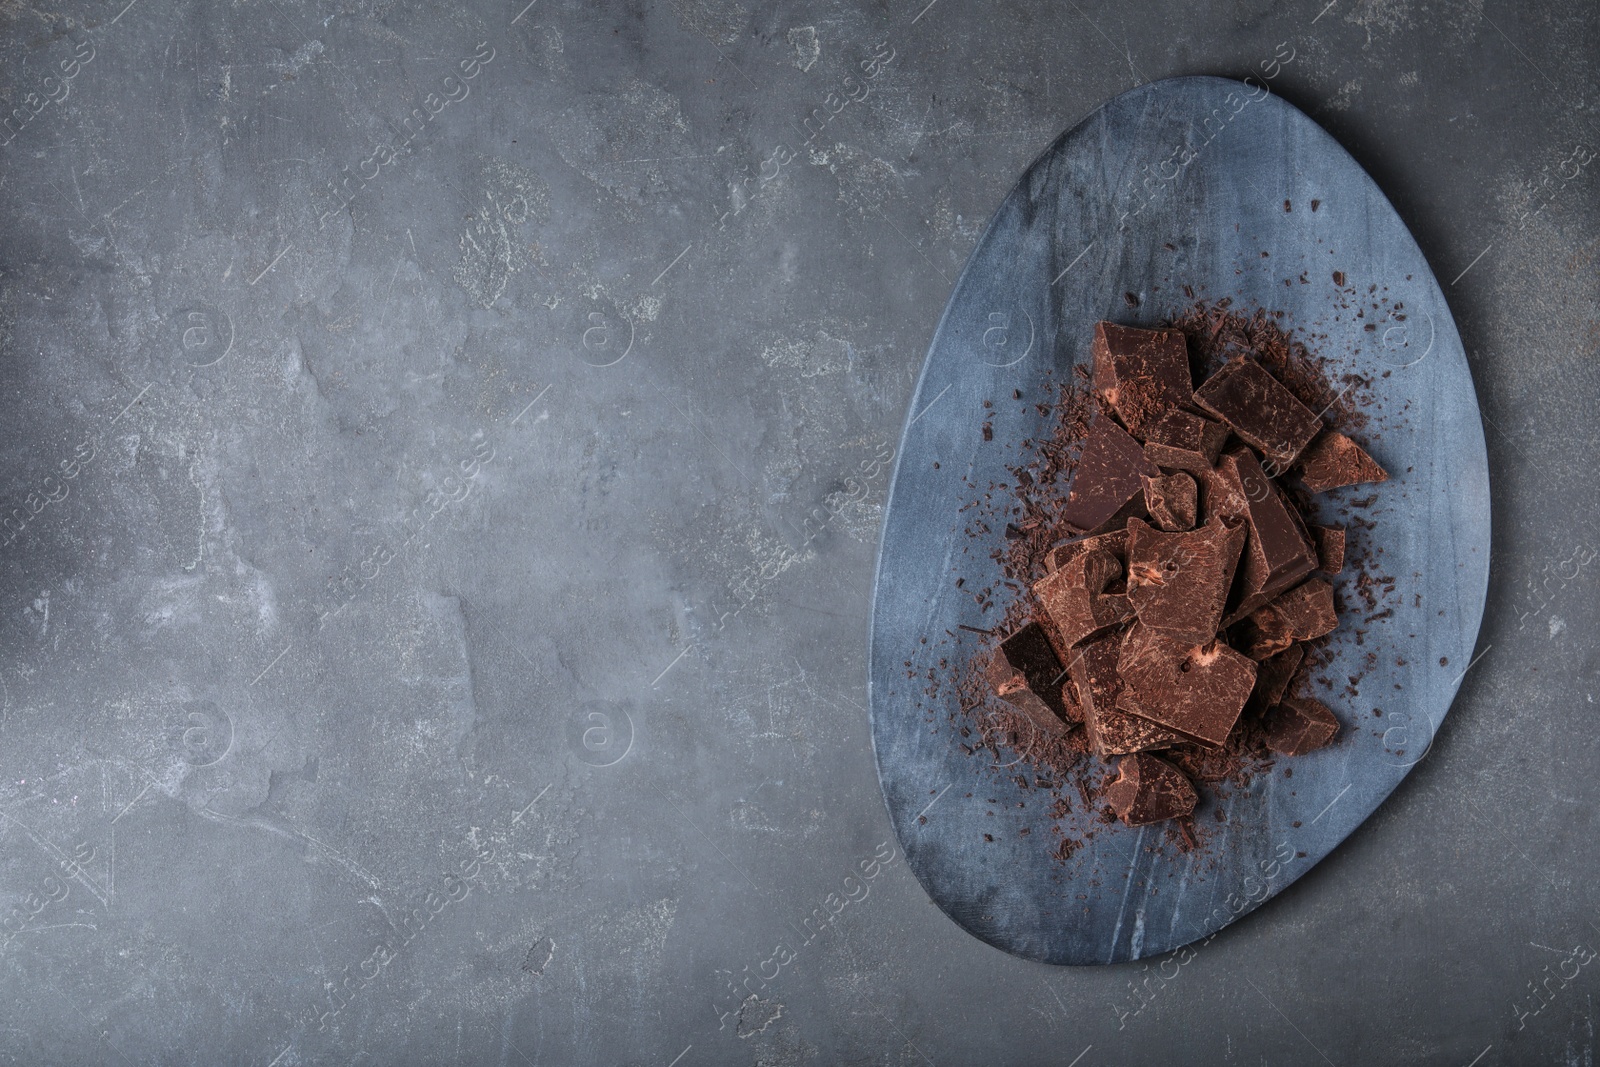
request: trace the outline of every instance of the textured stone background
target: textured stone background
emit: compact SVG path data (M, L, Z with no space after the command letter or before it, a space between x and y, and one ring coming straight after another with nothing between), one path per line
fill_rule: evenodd
M1596 662L1595 406L1600 333L1596 7L1581 0L1193 4L581 2L439 5L280 0L224 4L72 0L64 9L0 4L0 359L0 494L0 913L0 1059L21 1064L1078 1064L1180 1062L1480 1065L1592 1061L1600 898L1594 882ZM887 472L855 501L844 480L898 439L912 385L951 284L986 221L1027 163L1060 132L1118 91L1172 74L1256 74L1291 49L1272 86L1328 128L1370 170L1419 239L1452 303L1480 390L1496 497L1495 560L1479 658L1429 756L1367 826L1312 874L1179 968L1042 968L989 949L944 919L897 860L798 952L805 922L892 838L875 778L864 706L866 616Z

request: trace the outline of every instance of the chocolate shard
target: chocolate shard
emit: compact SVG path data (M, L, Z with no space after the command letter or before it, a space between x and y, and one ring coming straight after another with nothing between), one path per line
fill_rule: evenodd
M1057 569L1035 583L1033 589L1051 625L1054 646L1059 656L1070 661L1071 650L1085 639L1102 633L1127 621L1134 612L1126 595L1106 594L1106 586L1122 575L1122 564L1106 549L1094 549L1078 555L1064 566Z
M1233 623L1296 584L1316 569L1319 558L1296 508L1267 477L1251 451L1241 448L1228 451L1219 462L1219 467L1233 473L1222 480L1230 487L1237 485L1243 500L1243 517L1248 523L1249 535L1239 573L1240 580L1224 626ZM1230 498L1230 508L1238 501Z
M1291 757L1300 756L1325 746L1338 734L1340 724L1333 712L1318 700L1307 697L1286 697L1268 712L1263 729L1263 739L1268 748L1277 753Z
M1193 388L1185 337L1178 330L1148 330L1101 322L1096 324L1092 345L1094 388L1127 427L1133 431L1169 411L1193 404Z
M1246 535L1244 524L1216 518L1199 530L1176 533L1159 532L1137 518L1128 520L1128 599L1143 626L1169 639L1195 645L1210 641L1217 633Z
M1295 644L1259 663L1255 685L1246 707L1246 714L1259 715L1281 702L1304 658L1305 653L1303 645Z
M1125 565L1127 537L1125 528L1091 536L1066 541L1053 546L1046 555L1045 564L1047 573L1059 569L1084 552L1100 549L1110 552L1120 564Z
M1069 674L1062 679L1060 693L1066 720L1073 725L1083 724L1084 720L1083 703L1078 693L1076 686Z
M986 679L995 695L1016 709L1041 732L1052 735L1064 734L1068 728L1066 721L1054 711L1047 702L1028 685L1024 676L1010 667L1003 655L996 650L992 653L985 673Z
M1259 661L1282 652L1296 642L1315 639L1333 631L1338 623L1331 584L1319 578L1305 582L1252 613L1234 628L1234 644L1249 658Z
M1193 477L1180 471L1175 473L1156 477L1142 476L1144 502L1154 524L1164 531L1172 532L1187 531L1194 527L1197 515L1197 487Z
M1311 492L1318 493L1342 486L1365 483L1381 483L1388 479L1387 472L1350 438L1339 432L1330 430L1313 441L1299 457L1296 465L1302 481Z
M1118 708L1167 728L1203 745L1222 747L1238 720L1254 685L1257 665L1217 638L1200 645L1173 640L1136 622L1124 637L1119 650L1118 669L1124 686L1117 702Z
M1226 426L1186 410L1173 409L1141 427L1138 435L1144 442L1146 456L1160 468L1182 470L1196 476L1203 476L1214 464L1230 431Z
M1104 789L1103 798L1121 821L1130 826L1138 826L1191 815L1196 805L1197 795L1191 783L1176 767L1157 757L1145 754L1135 754L1120 759L1118 766L1118 777Z
M1344 565L1346 545L1346 531L1343 527L1313 526L1311 530L1316 546L1318 561L1318 570L1326 574L1333 575L1341 572Z
M1219 518L1243 522L1247 518L1249 503L1242 485L1237 461L1230 453L1219 458L1218 463L1204 472L1198 480L1199 496L1199 511L1198 520L1203 526Z
M1069 729L1068 710L1063 700L1059 663L1041 627L1031 621L1002 642L992 654L985 670L986 680L996 696L1013 706L1040 730L1048 734L1063 734Z
M1320 418L1255 360L1240 357L1230 361L1195 390L1195 401L1208 412L1227 423L1240 438L1264 454L1273 464L1275 474L1287 468L1322 428Z
M1123 686L1118 673L1119 650L1122 637L1121 633L1112 633L1092 640L1080 647L1069 662L1069 672L1078 696L1088 740L1095 755L1102 757L1168 747L1187 741L1184 737L1150 722L1117 710L1115 704Z
M1097 413L1091 422L1062 514L1062 521L1076 533L1100 533L1142 509L1142 475L1157 475L1159 470L1146 459L1140 445L1108 416Z
M1086 714L1085 726L1093 753L1102 758L1139 752L1163 750L1187 742L1187 738L1154 723L1122 711L1114 707L1098 709L1092 716Z

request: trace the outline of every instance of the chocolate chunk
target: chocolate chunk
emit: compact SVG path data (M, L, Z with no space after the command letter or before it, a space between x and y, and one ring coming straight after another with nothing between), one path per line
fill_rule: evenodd
M1276 473L1286 469L1322 428L1320 418L1266 370L1253 360L1237 357L1212 376L1195 391L1195 401L1207 411L1226 422L1240 438L1263 453L1273 463Z
M1106 594L1106 586L1122 575L1122 565L1110 552L1103 549L1095 549L1079 554L1069 562L1036 582L1033 588L1051 625L1054 646L1059 656L1070 661L1072 648L1088 638L1102 633L1129 620L1134 613L1126 595Z
M1218 467L1234 471L1233 477L1227 480L1229 485L1237 484L1243 496L1244 506L1243 516L1249 524L1249 535L1240 569L1240 581L1225 624L1229 624L1266 603L1310 574L1317 567L1317 554L1298 512L1276 485L1269 481L1255 457L1248 449L1238 448L1224 454Z
M1084 447L1076 469L1062 514L1063 522L1075 532L1097 533L1142 510L1142 486L1140 475L1158 475L1158 469L1146 459L1141 446L1108 416L1097 414L1091 422Z
M1060 664L1043 628L1035 622L1027 622L1001 641L999 649L1012 668L1026 676L1031 685L1037 677L1059 686Z
M1061 690L1063 676L1059 663L1042 628L1031 621L1002 642L993 653L985 671L986 679L997 696L1017 709L1042 731L1051 734L1065 733L1069 728L1067 712Z
M1247 519L1249 503L1241 483L1237 460L1225 455L1219 459L1217 465L1205 471L1198 480L1199 494L1199 521L1203 526L1219 519L1243 522Z
M1197 515L1197 489L1195 481L1190 475L1180 472L1156 477L1142 476L1145 507L1156 527L1169 532L1187 531L1194 527Z
M1113 708L1121 688L1121 681L1117 672L1118 652L1122 637L1120 631L1091 640L1080 647L1068 661L1068 671L1077 691L1086 723L1090 724L1092 737L1094 717L1098 711Z
M1215 463L1229 432L1226 426L1185 410L1173 409L1141 427L1138 436L1144 441L1146 457L1161 468L1181 470L1202 477Z
M1318 560L1318 570L1329 575L1337 574L1343 569L1346 544L1346 530L1340 527L1314 526L1310 528L1316 545Z
M1217 518L1200 530L1165 534L1134 518L1128 520L1128 597L1143 626L1171 640L1187 641L1190 646L1212 640L1218 630L1246 534L1244 524Z
M1125 565L1127 537L1126 529L1115 529L1102 534L1074 539L1056 545L1046 554L1045 565L1047 573L1061 568L1082 553L1096 549L1103 549L1111 553L1121 564Z
M1253 660L1261 661L1282 651L1295 642L1311 640L1331 632L1338 626L1331 584L1322 579L1313 579L1283 594L1268 604L1258 609L1237 625L1234 630L1235 645Z
M1130 430L1134 430L1167 412L1193 403L1193 387L1184 335L1177 330L1148 330L1101 322L1096 324L1092 347L1094 388Z
M1333 712L1318 700L1307 697L1287 697L1269 711L1264 724L1263 739L1269 749L1286 756L1300 756L1325 746L1337 735L1340 723Z
M1304 646L1295 643L1283 651L1260 662L1257 673L1255 685L1246 707L1247 714L1261 714L1280 702L1288 690L1290 683L1305 657Z
M1184 742L1185 738L1152 723L1117 710L1115 704L1123 686L1117 670L1122 633L1112 633L1090 641L1079 648L1069 662L1069 671L1077 693L1089 742L1094 753L1102 757L1165 747Z
M1119 650L1118 668L1124 687L1117 701L1118 708L1161 725L1202 744L1218 748L1226 742L1254 686L1257 665L1216 638L1202 645L1173 640L1136 622L1124 637Z
M1105 788L1103 795L1106 802L1123 822L1130 826L1140 826L1173 818L1191 815L1196 805L1197 797L1193 786L1178 769L1160 758L1144 754L1125 756L1118 764L1118 777Z
M1067 722L1059 715L1028 685L1023 675L1011 668L1002 654L996 650L992 655L985 676L995 695L1016 709L1043 733L1054 735L1064 734L1069 728Z
M1091 715L1085 715L1085 726L1093 753L1100 757L1163 749L1187 742L1187 738L1141 718L1111 707L1097 710Z
M1318 493L1342 486L1364 483L1380 483L1389 479L1386 471L1352 440L1343 434L1330 430L1310 444L1299 457L1297 467L1302 481L1311 492Z

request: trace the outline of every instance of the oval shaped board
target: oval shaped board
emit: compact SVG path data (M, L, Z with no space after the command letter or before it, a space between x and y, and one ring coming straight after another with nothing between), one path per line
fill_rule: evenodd
M1303 876L1364 821L1426 752L1471 659L1485 599L1491 534L1486 451L1470 372L1443 295L1415 241L1373 181L1331 137L1298 110L1263 89L1199 76L1149 83L1112 100L1056 141L1028 170L998 210L959 278L933 341L905 425L880 548L870 642L870 712L874 749L887 808L912 869L935 902L966 931L1010 953L1058 964L1110 963L1157 955L1212 934ZM1338 742L1224 793L1202 785L1198 824L1213 828L1201 847L1187 854L1160 844L1162 828L1103 827L1065 862L1056 860L1046 795L1021 787L981 748L972 756L958 748L960 711L953 685L927 686L985 645L960 626L987 627L1006 605L983 612L970 594L1001 579L993 542L970 540L961 510L1023 459L1022 441L1047 437L1053 420L1031 406L1088 361L1092 324L1101 319L1152 327L1187 306L1185 283L1199 296L1286 312L1280 323L1329 363L1330 381L1352 371L1372 380L1362 404L1370 448L1391 479L1318 496L1325 515L1354 495L1376 497L1361 513L1375 524L1350 535L1396 586L1382 601L1393 614L1364 622L1352 567L1335 579L1342 611L1325 674L1354 689L1324 695L1344 724Z

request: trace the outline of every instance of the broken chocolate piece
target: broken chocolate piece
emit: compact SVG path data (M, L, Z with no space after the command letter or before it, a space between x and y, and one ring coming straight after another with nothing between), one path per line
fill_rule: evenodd
M1123 822L1130 826L1140 826L1173 818L1191 815L1198 799L1192 784L1176 767L1157 757L1144 754L1125 756L1118 764L1118 777L1106 787L1102 797Z
M1249 525L1249 535L1240 569L1240 580L1225 625L1245 616L1303 579L1317 567L1317 554L1298 512L1276 485L1269 481L1253 453L1243 447L1226 453L1219 462L1219 468L1233 471L1233 476L1223 479L1229 486L1236 484L1242 493L1245 507L1243 514Z
M1176 533L1159 532L1136 518L1128 520L1128 599L1143 625L1169 639L1194 645L1209 641L1218 630L1246 534L1244 525L1218 518L1199 530Z
M1194 391L1195 401L1208 412L1227 423L1240 438L1263 453L1273 464L1275 474L1287 468L1323 427L1319 416L1296 398L1286 387L1255 361L1241 357L1232 360Z
M1156 477L1142 476L1145 507L1155 525L1163 531L1172 532L1187 531L1194 527L1197 514L1197 488L1194 479L1186 473L1180 472Z
M1173 640L1136 622L1124 637L1119 651L1118 668L1123 685L1117 707L1214 748L1224 744L1238 719L1255 683L1257 665L1216 638L1202 645Z
M1001 653L997 649L991 656L985 676L996 696L1018 710L1026 719L1042 732L1054 735L1064 734L1069 727L1066 722L1036 693L1029 687L1024 676L1012 668Z
M1198 477L1204 476L1214 464L1229 433L1227 426L1185 410L1173 409L1141 427L1138 436L1144 441L1146 456L1160 468L1185 471Z
M1305 654L1303 645L1295 644L1283 651L1260 662L1254 688L1246 707L1246 713L1261 714L1280 702L1288 690L1290 683L1303 660Z
M1286 697L1268 712L1263 729L1263 740L1270 750L1286 756L1300 756L1325 746L1335 737L1339 729L1339 721L1332 711L1316 699L1307 697Z
M1051 625L1050 631L1055 649L1059 656L1070 661L1072 648L1084 640L1128 621L1134 613L1126 595L1106 594L1106 586L1122 575L1122 565L1108 550L1096 549L1081 554L1035 583L1033 588Z
M990 659L987 680L997 696L1023 715L1046 734L1062 734L1069 729L1069 714L1061 692L1062 669L1037 622L1030 622L1000 644Z
M1187 742L1187 738L1151 722L1117 709L1113 707L1098 710L1091 716L1086 714L1084 721L1093 754L1102 758L1109 756L1164 749Z
M1082 553L1096 549L1103 549L1111 553L1119 563L1125 565L1127 537L1126 529L1115 529L1102 534L1070 540L1056 545L1047 553L1045 563L1047 573L1061 568Z
M1207 525L1219 518L1241 522L1246 521L1249 505L1240 478L1237 460L1230 458L1231 454L1220 457L1216 466L1207 469L1198 479L1199 497L1199 523Z
M1332 587L1327 581L1319 578L1305 582L1252 613L1235 627L1235 645L1251 659L1261 661L1282 651L1295 642L1311 640L1331 632L1338 626Z
M1069 662L1070 675L1077 691L1089 742L1093 753L1102 757L1165 747L1184 742L1185 738L1155 724L1117 710L1115 704L1122 687L1117 669L1122 633L1112 633L1093 640L1079 648Z
M1343 434L1330 430L1311 443L1299 457L1297 465L1302 482L1312 493L1320 493L1334 488L1361 483L1380 483L1389 479L1386 471L1352 440Z
M1133 431L1171 410L1193 404L1193 386L1184 334L1175 330L1148 330L1101 322L1096 324L1092 346L1094 388L1128 428Z
M1063 521L1072 530L1085 533L1097 533L1142 510L1142 486L1140 475L1159 475L1158 469L1146 459L1141 446L1108 416L1096 414L1091 423L1062 514Z
M1316 545L1318 560L1318 570L1329 575L1336 574L1343 570L1346 542L1346 530L1340 527L1312 526L1311 531Z
M1036 623L1028 623L993 652L985 672L986 679L996 696L1013 706L1041 731L1050 734L1064 734L1069 728L1067 709L1062 698L1059 664ZM1052 671L1048 664L1057 664Z

